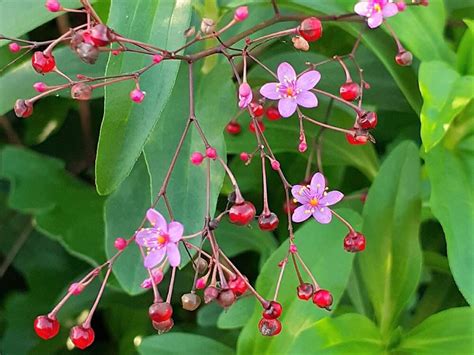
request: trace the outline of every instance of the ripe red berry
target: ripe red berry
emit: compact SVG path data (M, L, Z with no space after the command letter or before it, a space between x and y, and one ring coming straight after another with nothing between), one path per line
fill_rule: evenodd
M275 230L278 226L279 222L279 220L276 214L272 212L271 213L267 215L263 214L260 215L258 219L258 224L260 229L266 231L271 231Z
M14 109L15 115L20 118L26 118L32 115L33 111L33 105L27 100L19 99L15 101Z
M359 125L362 129L367 130L375 128L378 122L377 114L374 112L367 112L362 115L363 116L358 117L358 121L357 121Z
M395 59L398 65L403 66L409 66L412 64L413 60L413 56L411 52L409 51L402 51L398 53L397 54L395 58Z
M256 131L256 128L254 124L254 121L252 120L249 125L249 130L253 133L257 132ZM257 121L259 127L261 132L263 132L265 131L265 127L263 122L261 121Z
M299 27L298 26L298 31L299 35L303 37L306 41L311 42L318 40L322 35L322 25L320 21L320 20L315 17L309 17L302 21Z
M246 292L248 288L246 281L241 277L239 275L228 281L228 286L236 296L240 296Z
M349 252L359 252L365 250L366 244L366 240L363 234L356 232L349 232L344 239L344 249Z
M355 130L353 134L346 133L346 140L352 145L362 145L366 144L368 140L368 136L364 134L360 134L356 131Z
M170 319L173 313L173 311L172 307L169 303L163 302L158 302L160 303L155 303L150 306L149 309L149 316L153 321L158 322L162 322Z
M249 105L251 111L253 116L256 117L261 117L264 113L264 107L260 104L255 102L251 102Z
M271 106L267 108L266 113L266 117L270 120L277 120L281 118L281 116L278 110L275 106Z
M232 135L236 135L240 133L242 128L241 129L241 125L237 122L234 122L232 121L227 124L226 129L227 133L231 134Z
M304 300L308 300L312 297L314 292L314 288L312 284L308 283L301 283L297 288L297 292L298 298Z
M282 313L282 308L281 304L275 301L271 301L266 309L263 311L262 316L266 319L275 319L279 317Z
M349 81L345 83L340 87L340 95L345 101L349 101L350 102L355 100L359 98L360 94L360 87L357 83L350 81Z
M313 303L319 307L322 308L326 308L324 309L330 310L330 306L331 306L333 302L333 298L331 293L328 291L323 289L319 289L321 290L316 291L313 296Z
M37 51L33 54L32 59L32 65L35 71L41 74L47 73L52 71L55 67L56 65L55 61L54 56L50 55L46 55L41 51Z
M278 335L281 331L282 327L281 322L277 319L270 319L262 318L259 322L258 326L260 333L264 336L273 336Z
M158 331L158 334L162 334L167 332L171 330L173 328L174 324L174 322L172 318L169 319L161 322L158 322L152 321L152 324L154 328Z
M217 296L217 301L220 306L224 308L227 308L234 304L235 300L236 300L236 296L232 290L230 289L225 289L220 291L218 297Z
M52 338L58 334L60 328L60 324L56 318L51 318L46 315L42 315L37 317L34 321L34 329L37 335L43 339L47 340Z
M229 216L230 222L239 225L246 225L250 223L254 218L256 213L256 209L252 203L248 201L244 201L243 203L239 204L235 204L230 208L229 212Z
M82 350L88 347L93 343L95 338L95 334L92 328L89 327L87 328L78 325L71 328L69 336L74 345L78 348Z
M101 46L105 46L111 42L112 38L112 34L110 30L106 25L102 24L96 24L90 31L90 38L94 45L99 47Z

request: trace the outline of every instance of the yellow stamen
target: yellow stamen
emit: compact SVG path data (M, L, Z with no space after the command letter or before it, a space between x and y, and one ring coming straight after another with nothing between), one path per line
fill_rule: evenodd
M374 10L377 12L381 12L382 10L381 6L379 4L375 4L374 6Z
M310 205L314 207L315 206L317 206L319 202L317 199L314 198L309 201Z
M158 243L163 244L166 242L166 237L159 235L157 239Z
M294 96L294 93L292 88L290 87L288 87L286 91L287 95L290 96Z

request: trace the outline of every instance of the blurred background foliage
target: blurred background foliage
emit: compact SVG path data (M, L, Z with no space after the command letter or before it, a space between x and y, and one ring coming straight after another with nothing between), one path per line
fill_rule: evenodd
M225 312L212 303L191 314L180 309L179 295L191 289L193 271L184 264L177 280L175 298L175 327L170 334L155 336L146 312L152 297L138 286L144 274L138 253L127 251L114 268L114 276L93 322L97 339L87 353L104 354L200 353L219 354L331 353L462 354L473 353L473 327L474 189L474 106L474 2L470 0L431 0L428 7L411 8L388 21L416 59L412 67L402 68L395 64L396 45L385 30L364 31L358 59L372 88L367 93L365 105L378 111L379 124L374 133L378 144L356 147L346 144L345 137L325 131L323 138L323 168L332 186L352 197L341 203L339 212L360 228L369 241L366 251L353 257L342 250L343 227L335 221L328 226L309 222L297 228L298 247L323 286L333 292L337 306L330 314L296 298L296 277L290 270L284 278L281 299L284 306L283 333L273 339L260 337L257 328L259 312L252 297L243 298ZM81 295L72 299L59 315L63 330L56 339L41 343L32 330L34 316L48 312L72 282L113 253L113 239L133 232L159 188L187 117L186 71L177 63L167 62L147 74L141 84L148 95L142 105L132 105L127 95L134 83L128 82L108 88L98 92L88 104L71 100L68 92L41 100L28 120L15 119L11 109L15 100L33 95L32 83L44 79L34 72L27 56L0 71L0 353L5 354L61 354L72 348L66 341L68 328L84 319L99 285L95 283ZM242 1L96 0L94 6L107 23L119 33L174 49L184 42L183 31L191 25L199 26L201 16L228 21L234 7L248 3L251 16L231 30L224 38L272 16L269 0ZM254 136L246 130L236 137L221 132L238 107L234 105L236 86L225 63L212 56L195 68L198 117L212 144L224 152L245 196L261 208L261 171L257 161L246 167L239 159L239 152L254 150ZM223 248L264 295L272 293L276 265L287 247L279 245L288 237L284 221L274 234L259 231L257 227L239 228L224 222L216 234ZM170 199L177 217L190 233L201 227L204 202L204 174L200 167L189 168L188 154L203 147L194 132L186 142L170 186ZM54 18L40 0L8 1L0 1L0 33L38 40L54 38L65 27L83 20L76 16ZM274 41L258 56L272 69L285 59L300 70L306 63L349 52L360 29L360 24L326 23L323 36L307 53L295 51L289 39ZM297 153L298 128L293 119L266 123L266 134L292 184L303 180L309 154ZM133 70L142 66L144 59L134 53L108 59L104 55L93 67L80 63L67 46L55 50L56 62L65 73L97 76ZM313 15L343 13L351 9L355 1L279 0L283 12L299 12ZM213 175L213 208L221 210L232 187L217 167ZM336 64L323 66L321 87L335 93L345 77ZM284 220L283 190L275 174L269 174L270 207ZM333 124L349 127L352 116L337 104L330 119ZM253 87L269 80L264 70L251 66L249 80ZM0 44L0 68L14 59L4 40ZM321 105L312 115L322 117L328 102L320 97ZM64 6L79 6L78 0L66 0ZM250 118L243 115L240 121L245 128ZM317 134L317 129L308 127L308 137ZM44 80L53 84L59 79L47 76ZM358 196L369 191L364 204ZM196 47L215 45L211 40ZM276 24L273 31L289 24Z

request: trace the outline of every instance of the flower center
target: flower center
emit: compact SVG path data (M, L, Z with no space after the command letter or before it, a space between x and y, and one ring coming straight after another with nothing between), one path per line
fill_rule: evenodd
M167 242L168 238L169 237L165 234L166 235L159 235L157 238L158 243L161 244L165 244Z
M375 4L374 7L375 12L381 12L382 10L381 5L379 4Z
M310 205L314 207L318 205L319 201L315 198L312 198L309 202Z
M293 97L294 96L294 92L293 88L289 87L286 89L286 93L289 97Z

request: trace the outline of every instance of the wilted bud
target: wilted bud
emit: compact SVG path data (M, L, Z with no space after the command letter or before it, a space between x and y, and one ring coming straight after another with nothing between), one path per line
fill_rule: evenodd
M99 56L100 52L98 48L93 45L88 43L83 42L78 44L75 51L79 58L84 62L88 64L94 64L97 60Z
M200 257L196 259L195 262L196 269L199 274L204 274L207 270L208 266L208 262L204 259Z
M308 51L309 49L309 44L303 37L299 36L296 36L292 38L292 41L295 48L304 51Z
M22 118L26 118L30 116L33 112L33 106L29 101L21 99L17 99L14 106L14 111L17 117Z
M201 32L207 35L212 34L215 30L215 21L209 18L203 18L201 22L201 27L200 25Z
M181 298L182 304L183 309L190 311L193 311L197 309L201 303L201 299L197 294L193 293L186 293L188 294L183 294Z
M113 34L107 26L103 24L98 24L92 28L90 32L90 35L91 39L96 46L105 46L111 42L114 38Z
M398 53L395 58L396 62L401 66L409 66L411 65L413 60L413 56L411 52L409 51L403 50Z
M211 302L219 296L219 292L217 288L213 286L208 286L204 291L204 300L206 304Z
M80 83L73 85L71 88L71 96L73 99L80 100L88 100L91 98L92 94L92 88L91 86L84 83Z
M218 298L217 296L217 301L222 308L227 308L234 304L236 297L233 291L229 289L225 289L220 292Z
M184 31L184 37L188 38L189 37L194 36L194 35L196 31L194 26L192 26L188 28Z

